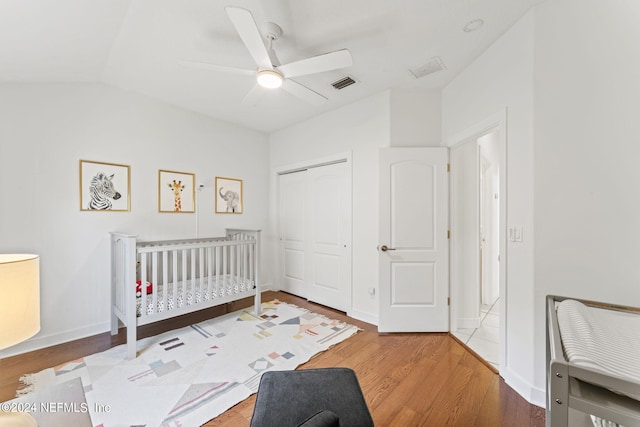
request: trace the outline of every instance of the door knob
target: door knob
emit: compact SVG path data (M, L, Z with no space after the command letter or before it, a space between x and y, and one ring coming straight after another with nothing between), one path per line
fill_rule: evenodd
M380 247L379 245L379 250L383 251L384 252L388 251L397 250L394 248L389 248L389 247L385 245L381 245Z

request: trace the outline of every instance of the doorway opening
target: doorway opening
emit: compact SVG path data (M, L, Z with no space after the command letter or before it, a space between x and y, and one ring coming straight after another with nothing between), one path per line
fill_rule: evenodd
M500 127L495 126L458 142L451 150L451 191L452 211L451 216L452 236L451 277L452 309L451 328L452 334L497 370L500 370L503 332L501 305L501 275L504 270L501 265L501 230L504 219L501 215L504 166L502 157Z

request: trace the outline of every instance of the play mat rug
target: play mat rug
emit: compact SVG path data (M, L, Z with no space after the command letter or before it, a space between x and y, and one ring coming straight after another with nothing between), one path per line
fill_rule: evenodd
M95 427L146 426L186 427L198 426L212 419L256 392L262 373L269 370L292 370L315 355L348 338L358 331L358 327L333 320L293 305L275 300L262 304L262 315L256 318L251 307L197 324L137 341L138 358L126 361L126 346L123 345L26 376L22 379L27 386L20 393L36 391L67 381L75 377L81 377L92 422Z

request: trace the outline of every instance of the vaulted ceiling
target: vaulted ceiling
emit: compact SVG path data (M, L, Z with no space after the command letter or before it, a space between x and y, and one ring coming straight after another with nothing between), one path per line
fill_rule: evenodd
M165 0L3 0L0 4L0 82L99 82L129 91L137 92L173 105L265 132L273 131L390 88L442 88L467 66L535 4L542 0ZM294 78L297 82L328 98L322 105L310 104L280 89L262 89L251 106L242 101L255 84L255 77L192 66L189 61L205 62L223 66L256 69L256 64L225 11L227 5L250 10L261 32L265 32L265 23L272 22L281 26L282 34L272 45L282 64L345 48L350 51L353 61L350 67ZM417 79L410 70L433 65L437 56L445 68ZM338 91L330 84L348 75L357 83ZM476 19L485 23L474 31L465 31L465 26Z

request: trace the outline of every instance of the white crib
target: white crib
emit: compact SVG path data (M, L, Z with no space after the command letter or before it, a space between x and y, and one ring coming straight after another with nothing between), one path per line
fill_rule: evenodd
M260 289L259 276L260 230L226 229L226 237L164 241L137 241L136 235L111 232L111 300L112 304L111 335L117 334L120 320L127 329L127 359L136 358L136 327L252 296L256 315L260 314Z

